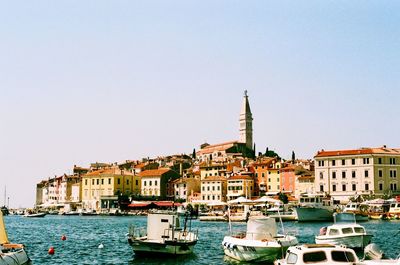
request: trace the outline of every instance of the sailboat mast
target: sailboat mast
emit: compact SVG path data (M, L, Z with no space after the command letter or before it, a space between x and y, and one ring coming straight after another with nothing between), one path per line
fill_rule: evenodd
M6 185L4 188L4 206L8 205L5 203L7 203L6 200L7 196L6 195Z

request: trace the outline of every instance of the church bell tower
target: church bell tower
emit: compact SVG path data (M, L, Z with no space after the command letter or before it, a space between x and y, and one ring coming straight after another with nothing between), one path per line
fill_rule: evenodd
M240 140L238 140L242 143L245 143L247 148L251 150L253 149L253 130L252 126L253 120L251 111L248 99L247 90L245 90L244 95L243 101L241 109L239 123L240 121Z

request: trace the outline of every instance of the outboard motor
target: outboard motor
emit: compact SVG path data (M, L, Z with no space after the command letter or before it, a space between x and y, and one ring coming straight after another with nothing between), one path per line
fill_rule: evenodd
M365 259L378 260L382 259L384 255L383 251L381 250L377 244L373 243L372 243L368 245L367 245L364 250Z

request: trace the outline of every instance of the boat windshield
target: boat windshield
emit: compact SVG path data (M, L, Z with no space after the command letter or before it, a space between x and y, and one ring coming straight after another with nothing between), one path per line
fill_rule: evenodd
M332 251L331 253L332 259L333 261L340 262L354 262L356 261L355 257L352 252L346 251Z
M360 227L355 227L354 229L355 233L364 233L365 232L364 228Z
M290 252L289 251L286 261L287 264L296 264L297 262L298 257L297 254Z
M303 256L303 262L306 263L312 263L326 261L327 259L326 255L324 251L315 251L317 252L313 252L305 253Z
M340 234L338 229L330 229L329 234L330 235L339 235Z
M343 234L349 234L353 233L353 229L349 227L350 228L343 228L342 231Z

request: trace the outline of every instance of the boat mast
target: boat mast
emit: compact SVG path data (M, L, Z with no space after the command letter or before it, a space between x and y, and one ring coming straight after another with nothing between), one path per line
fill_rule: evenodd
M7 198L6 193L6 185L4 188L4 206L5 208L7 204L5 203L7 203L6 198Z

